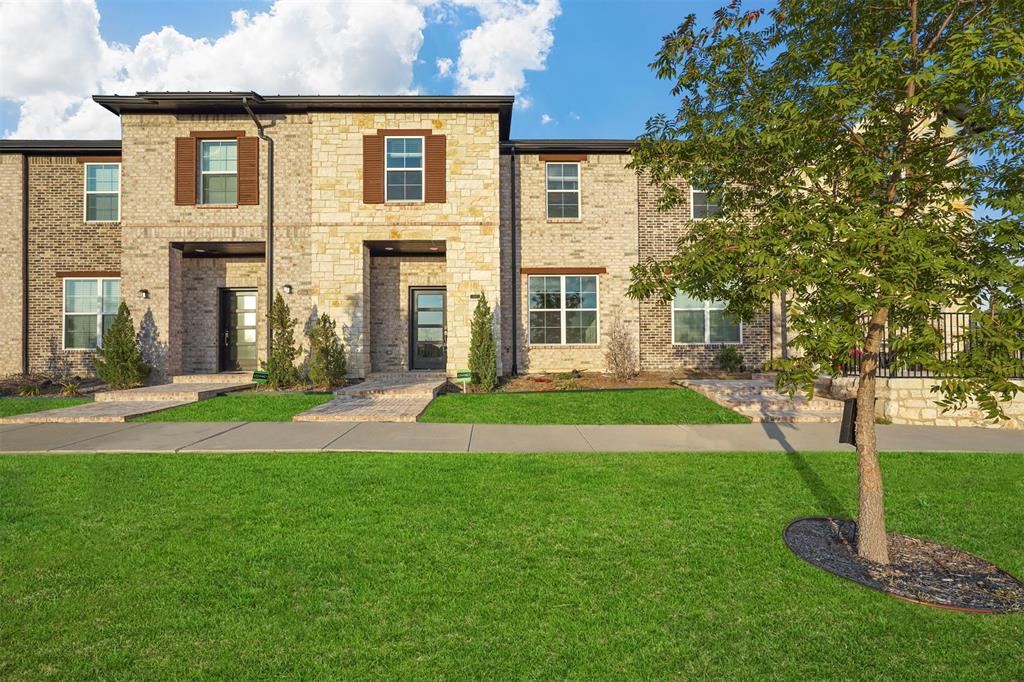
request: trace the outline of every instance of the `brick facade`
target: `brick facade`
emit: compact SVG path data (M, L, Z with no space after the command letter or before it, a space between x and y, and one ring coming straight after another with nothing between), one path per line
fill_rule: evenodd
M409 287L422 286L445 286L447 281L445 257L414 256L370 257L369 337L372 341L370 345L371 370L376 372L401 371L409 369Z
M14 154L0 155L0 244L0 322L0 329L4 330L0 336L0 376L22 372L22 291L22 186L23 156Z

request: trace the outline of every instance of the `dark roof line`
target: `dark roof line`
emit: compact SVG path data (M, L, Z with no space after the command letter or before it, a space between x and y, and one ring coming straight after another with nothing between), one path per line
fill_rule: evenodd
M629 154L636 146L637 142L633 139L517 139L501 142L501 149L502 153L509 153L514 149L516 153L592 153Z
M514 96L429 96L407 95L337 96L271 95L262 96L252 91L232 91L228 92L140 92L135 95L95 95L93 100L116 115L129 112L223 113L227 110L242 112L240 101L244 97L249 98L252 109L258 113L276 113L292 111L344 110L355 111L492 111L499 114L500 140L508 140Z
M122 145L121 140L37 140L15 139L1 139L0 144L0 153L20 153L32 155L38 155L57 154L61 155L80 154L117 155L121 153Z

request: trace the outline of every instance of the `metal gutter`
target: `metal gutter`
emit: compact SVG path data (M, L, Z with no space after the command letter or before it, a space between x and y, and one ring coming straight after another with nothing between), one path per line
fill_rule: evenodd
M258 137L267 143L267 206L265 260L267 302L266 331L267 357L269 361L272 348L273 332L270 314L275 295L273 276L274 240L274 140L266 134L263 125L253 111L248 101L251 96L257 103L261 99L259 95L252 93L242 97L242 106L249 115L257 128Z
M81 154L104 155L120 155L122 150L121 140L37 140L5 139L0 141L0 153L16 153L30 155L77 155Z
M500 148L501 153L509 154L514 150L517 154L544 153L588 153L629 154L636 146L636 140L628 139L526 139L501 141Z
M29 242L29 162L27 155L22 155L22 162L22 373L27 375L29 371Z
M516 160L515 149L513 148L510 155L510 182L511 202L510 206L511 226L511 237L512 297L512 331L511 346L512 358L511 375L516 376L518 372L517 342L520 327L518 317L518 288L520 277L518 265L516 261L517 256L516 245L516 203L517 199L516 186Z

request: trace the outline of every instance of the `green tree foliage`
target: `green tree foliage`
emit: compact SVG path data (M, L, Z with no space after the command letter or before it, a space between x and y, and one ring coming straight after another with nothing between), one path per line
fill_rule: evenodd
M294 340L294 330L297 320L291 317L290 309L278 291L268 314L272 337L270 355L267 361L263 362L263 367L268 373L268 386L274 389L290 387L299 381L298 371L294 363L300 352Z
M318 318L308 334L310 341L309 375L311 383L320 388L329 389L340 386L344 383L347 371L347 363L344 345L336 333L336 324L327 313L322 313Z
M710 25L702 28L692 15L665 37L652 67L679 99L678 111L650 119L632 163L663 189L662 207L676 206L685 199L678 178L716 193L725 210L721 217L695 222L672 258L635 267L631 295L669 300L677 287L699 298L729 300L729 312L748 320L782 290L790 293L791 359L781 363L780 384L809 391L817 373L833 374L855 353L862 354L856 428L860 465L859 549L862 556L885 563L888 559L874 421L875 376L884 332L889 331L888 365L895 368L917 365L944 378L939 404L952 409L975 399L992 419L1002 416L999 404L1019 390L1008 378L1021 372L1024 353L1024 77L1024 5L1016 0L882 0L868 4L855 0L782 0L775 9L745 11L737 1L716 13ZM962 310L973 322L960 333L959 350L945 358L939 351L945 341L933 321L943 310Z
M103 348L97 351L95 361L98 376L113 389L134 388L145 384L151 371L150 366L143 361L132 317L127 305L122 301L119 306L118 311L112 323L103 336Z
M493 335L494 316L485 296L482 292L475 308L471 324L471 333L469 363L469 368L472 373L473 384L478 390L491 391L497 385L496 352L496 346Z

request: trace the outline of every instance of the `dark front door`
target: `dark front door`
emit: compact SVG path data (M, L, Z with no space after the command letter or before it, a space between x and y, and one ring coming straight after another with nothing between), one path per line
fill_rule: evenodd
M410 288L410 295L410 360L411 369L445 370L446 366L446 346L445 313L446 293L444 288Z
M219 338L220 356L219 367L220 371L257 370L257 326L258 322L257 295L256 290L222 289L220 305L220 329Z

